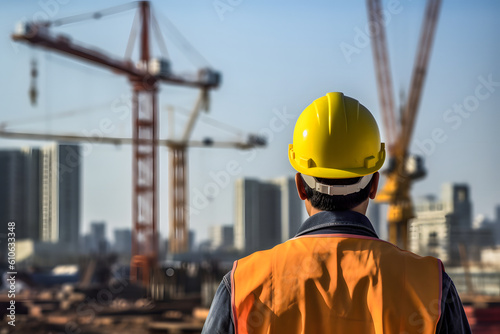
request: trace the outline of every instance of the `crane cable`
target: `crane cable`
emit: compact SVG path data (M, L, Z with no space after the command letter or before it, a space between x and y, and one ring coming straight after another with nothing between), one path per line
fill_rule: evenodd
M211 67L207 59L198 51L194 47L187 39L168 18L159 11L160 21L166 29L166 31L171 33L172 40L177 43L178 47L182 49L186 53L186 57L195 65L201 67Z
M139 30L139 21L140 17L139 10L136 10L133 21L127 44L126 50L124 58L130 60L132 57L133 50L136 43L138 30ZM157 20L153 12L151 14L152 29L159 48L162 55L165 59L169 60L169 54L166 46L165 39L162 33Z
M15 125L36 123L50 120L67 118L78 114L89 113L98 111L102 110L102 108L109 107L111 102L106 102L95 106L89 107L80 108L76 108L59 112L53 113L48 113L43 115L39 115L31 117L26 117L5 121L0 123L0 128L4 129L8 126L14 125L11 123L15 123Z
M112 15L132 9L137 7L139 2L135 1L136 2L132 2L112 7L102 10L94 12L79 14L58 19L45 23L46 26L55 26L55 27L64 25L83 21L93 19L99 19L103 17Z
M200 121L225 131L231 133L241 136L243 135L244 131L226 123L220 121L208 116L203 114L200 118ZM184 107L180 106L171 105L167 105L164 110L169 112L168 108L172 108L177 111L186 116L190 116L191 111Z
M140 15L139 14L139 10L137 9L134 16L131 29L128 40L124 58L130 60L132 56L133 49L137 38L137 35L139 23L139 19Z
M167 59L169 59L169 55L166 44L165 39L162 33L156 17L152 11L151 15L152 21L152 29L155 35L159 49L163 56Z

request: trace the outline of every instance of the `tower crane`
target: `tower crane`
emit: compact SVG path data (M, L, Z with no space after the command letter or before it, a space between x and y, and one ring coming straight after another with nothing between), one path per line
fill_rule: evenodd
M422 89L426 74L440 8L441 0L428 0L411 80L408 98L402 104L400 108L400 117L396 119L392 83L382 9L380 0L367 0L368 16L369 22L375 23L379 29L378 33L372 36L372 47L376 72L378 92L389 155L389 166L386 172L386 182L377 196L376 201L389 203L388 213L389 241L403 248L407 248L408 221L414 216L410 191L413 182L426 174L421 157L409 154L409 147L422 94Z
M220 73L208 68L199 69L196 79L178 76L172 73L168 61L152 58L150 54L150 37L151 13L149 1L140 1L138 10L140 14L140 58L138 63L134 64L128 59L121 59L110 56L94 48L84 46L62 35L54 35L49 28L52 22L26 22L19 25L12 37L15 41L25 42L70 56L108 69L119 75L125 76L131 84L133 92L132 99L132 126L133 136L131 140L133 148L133 190L132 217L133 221L131 275L133 281L140 280L145 284L149 283L151 269L155 267L158 259L158 232L157 228L158 212L158 144L168 145L170 152L170 230L171 252L187 252L187 218L185 213L187 209L186 152L188 146L192 144L189 139L200 110L208 107L208 95L210 90L220 86ZM157 99L159 83L164 83L200 89L200 93L181 141L169 140L160 141L158 137L158 114ZM255 136L251 136L248 143L230 144L226 146L245 148L265 145L265 141ZM1 132L3 136L43 139L52 138L57 139L58 135L42 135ZM100 138L98 142L127 142L127 138ZM76 136L58 136L65 141L77 141L85 138ZM81 19L87 15L71 17L69 21ZM101 17L109 11L97 13L92 17Z

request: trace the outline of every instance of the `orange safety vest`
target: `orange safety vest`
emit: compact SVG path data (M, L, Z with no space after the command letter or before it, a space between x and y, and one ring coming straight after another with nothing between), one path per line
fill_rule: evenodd
M441 310L441 277L443 268L440 260L432 257L421 257L410 252L404 251L389 243L375 238L362 236L335 234L303 236L297 237L268 250L255 253L234 263L232 274L232 312L236 334L256 333L347 333L351 334L366 333L435 333Z

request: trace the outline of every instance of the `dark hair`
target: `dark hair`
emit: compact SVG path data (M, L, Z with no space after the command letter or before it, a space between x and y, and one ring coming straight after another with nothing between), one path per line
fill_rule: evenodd
M345 195L330 195L318 192L307 185L307 184L304 180L303 182L307 198L310 200L312 206L319 210L328 211L343 211L352 209L368 198L369 194L374 178L373 176L372 178L365 188L356 193ZM328 185L348 185L356 183L360 180L360 176L355 178L339 179L315 178L318 182Z

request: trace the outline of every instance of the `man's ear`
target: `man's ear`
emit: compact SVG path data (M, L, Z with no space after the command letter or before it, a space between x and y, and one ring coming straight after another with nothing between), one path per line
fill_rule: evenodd
M373 200L376 196L378 188L379 180L379 172L375 172L373 176L373 179L371 187L369 194L369 198Z
M299 197L301 200L305 200L307 199L307 195L305 190L304 183L303 179L300 173L296 173L295 178L296 185Z

